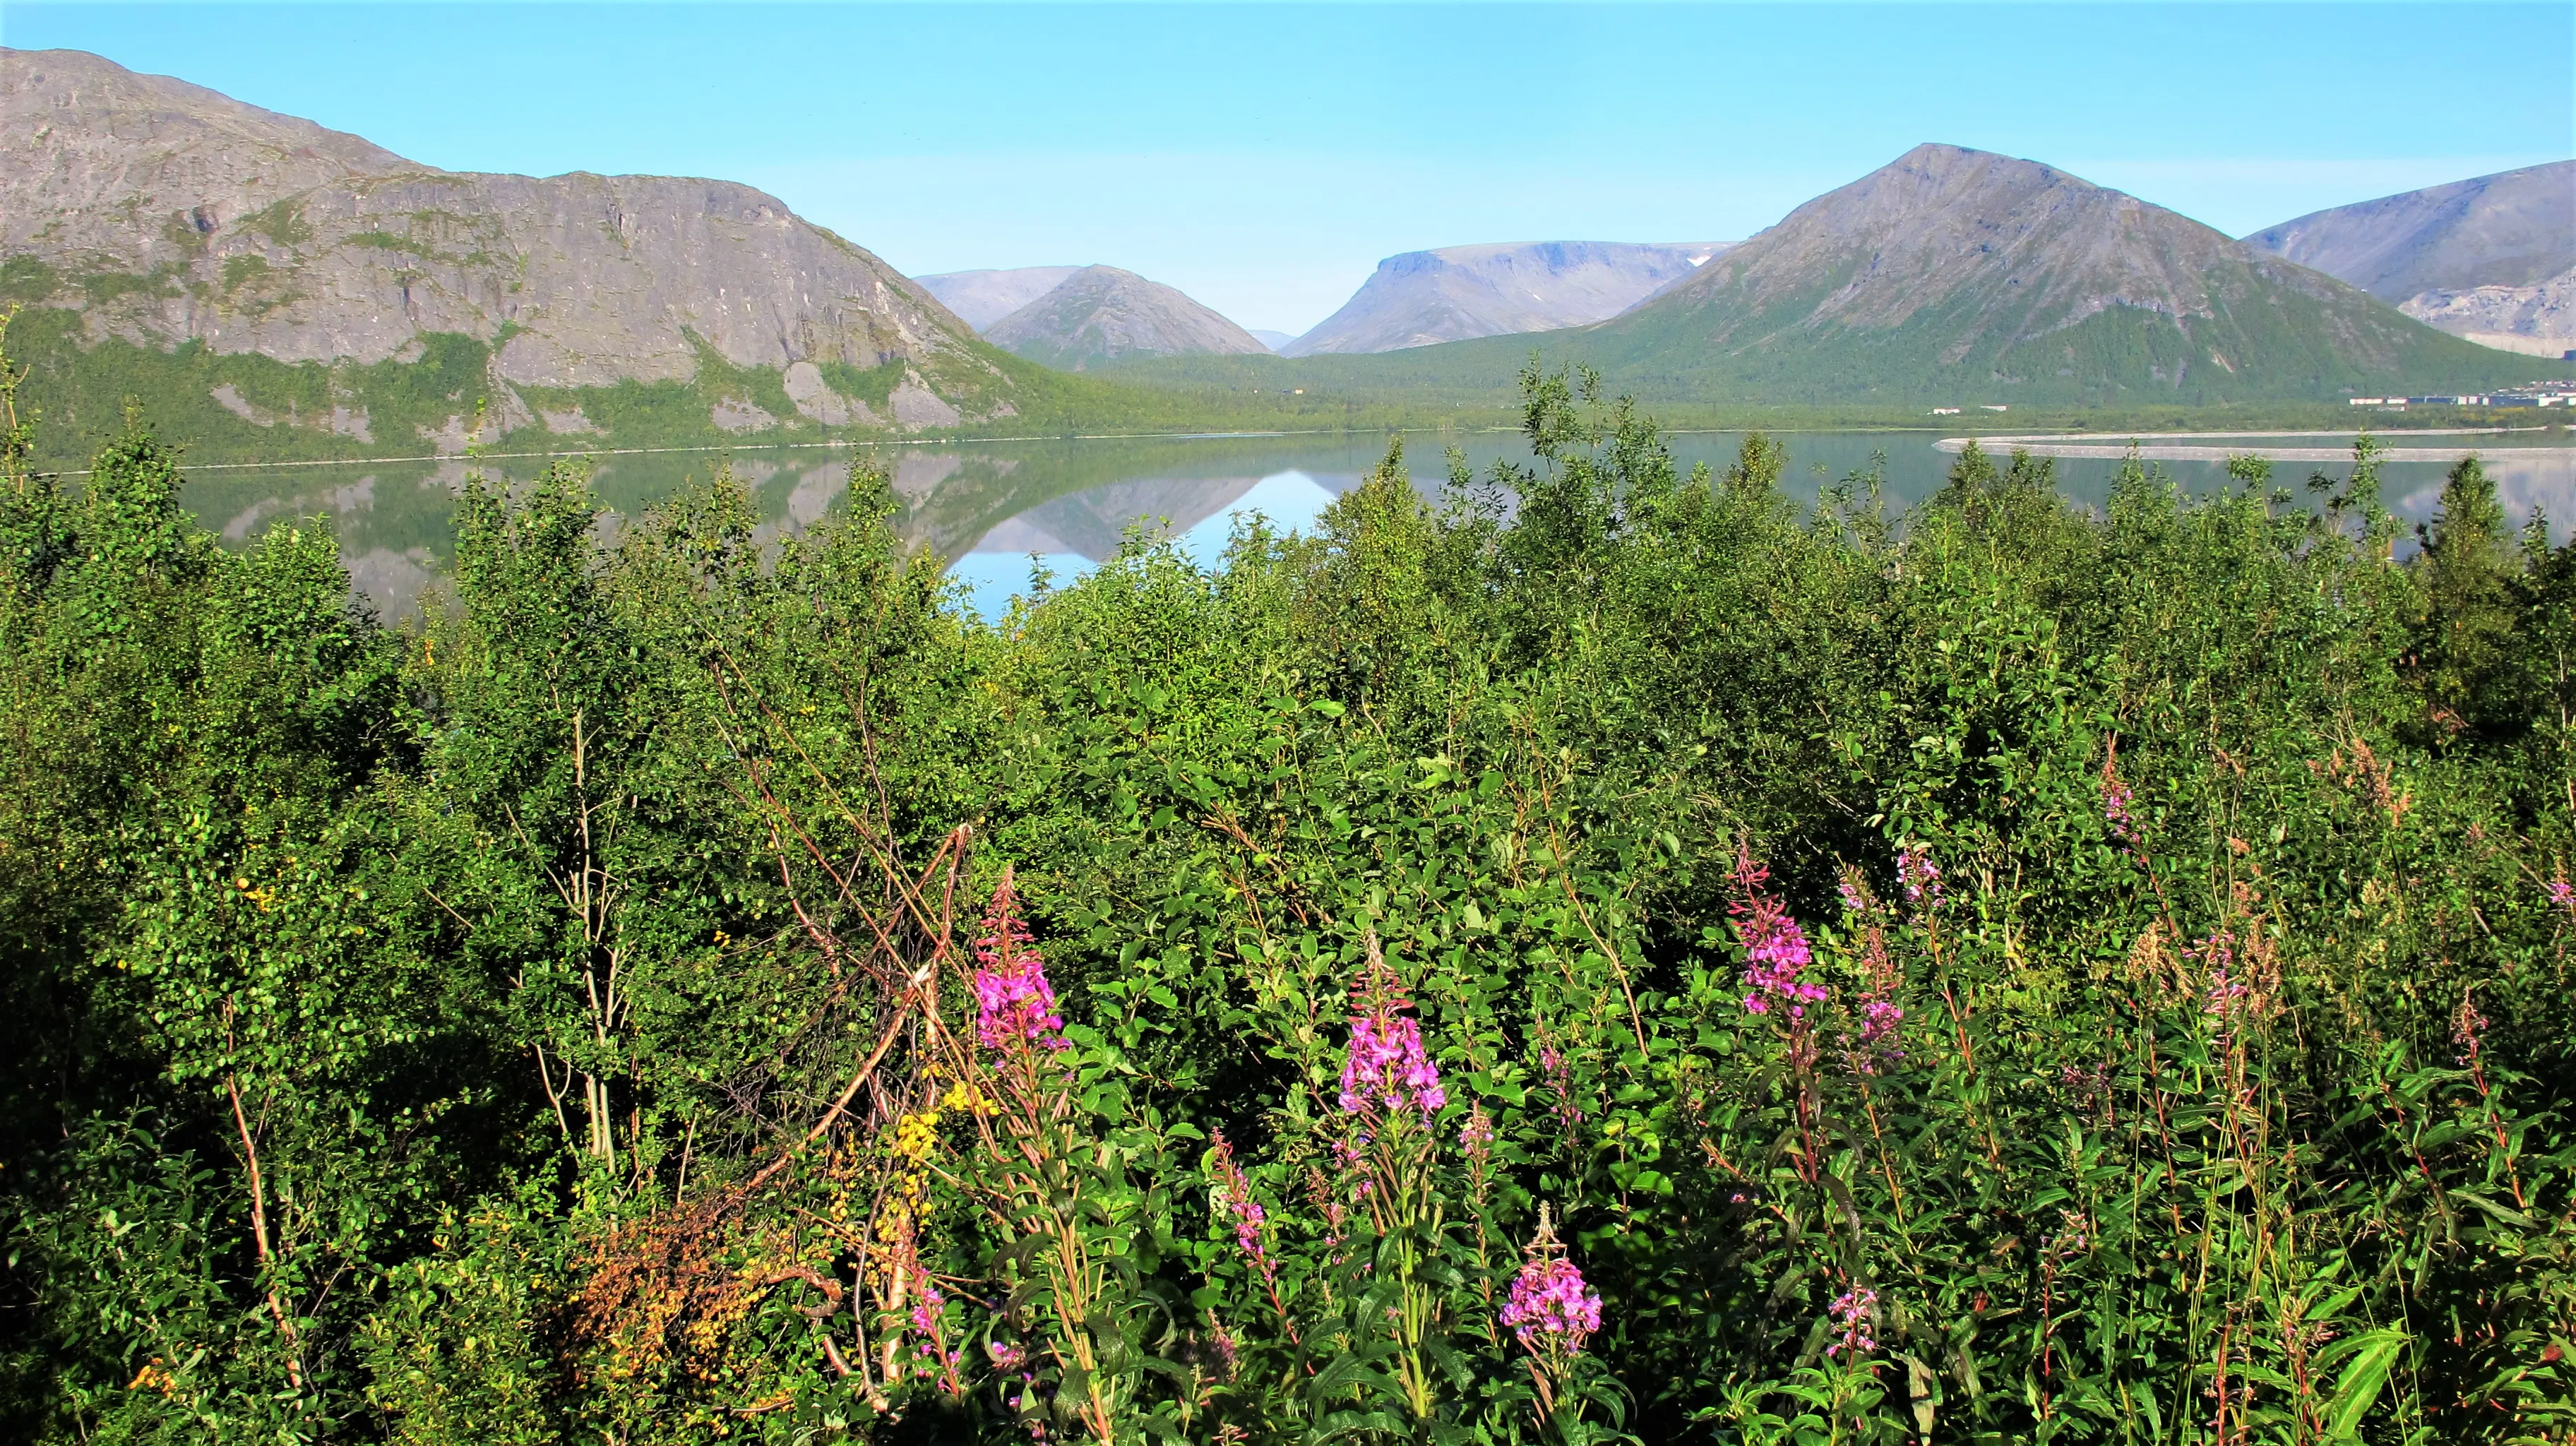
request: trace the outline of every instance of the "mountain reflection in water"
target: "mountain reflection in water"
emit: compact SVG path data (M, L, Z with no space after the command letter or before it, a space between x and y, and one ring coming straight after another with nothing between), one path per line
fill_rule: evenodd
M1114 555L1132 530L1167 534L1200 562L1215 562L1237 523L1256 512L1278 529L1309 530L1330 501L1355 485L1385 454L1385 436L1127 439L881 446L862 451L890 471L901 533L916 546L953 560L954 574L978 612L997 617L1029 583L1032 556L1061 584ZM278 522L319 517L336 531L356 589L389 618L413 614L452 554L451 517L465 462L439 461L193 470L184 500L201 522L239 546ZM810 526L846 501L848 449L746 449L736 452L604 456L590 463L604 508L631 517L728 464L751 493L763 542ZM2576 506L2576 451L2561 431L2439 437L2386 433L2399 452L2382 466L2382 496L2410 522L2431 519L2447 468L2463 452L2477 450L2516 524L2542 508L2559 537ZM1957 444L1929 431L1788 433L1784 489L1802 500L1885 457L1882 496L1893 514L1927 499L1943 482ZM2235 450L2275 456L2274 481L2305 501L2310 472L2345 473L2349 437L2279 436L2147 442L2150 462L2193 493L2226 487L2225 457ZM1497 460L1528 460L1514 433L1409 434L1406 462L1417 489L1435 493L1447 476L1451 446L1479 474ZM2105 502L2126 442L2098 437L2033 440L2055 458L2061 492L2096 509ZM1693 433L1671 439L1678 465L1723 468L1736 454L1741 434ZM523 482L544 464L539 459L486 459L487 473Z

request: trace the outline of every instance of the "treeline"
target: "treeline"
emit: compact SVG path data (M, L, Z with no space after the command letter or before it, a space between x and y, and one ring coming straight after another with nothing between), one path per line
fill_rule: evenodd
M1966 452L1938 499L1891 518L1865 474L1797 503L1761 436L1722 474L1679 474L1653 425L1577 379L1524 377L1532 465L1464 476L1427 506L1394 456L1304 538L1247 528L1214 568L1151 540L987 627L899 540L884 479L856 471L847 512L766 550L726 476L637 519L604 519L575 466L515 490L468 482L449 597L401 629L352 608L328 532L296 521L229 552L180 511L181 459L135 414L75 493L32 471L33 426L0 391L0 1230L0 1436L25 1441L884 1441L2565 1442L2576 1429L2570 942L2576 939L2576 549L2508 521L2472 458L2407 562L2368 447L2302 499L2248 459L2227 495L2192 499L2133 463L2100 518L2065 505L2044 462Z

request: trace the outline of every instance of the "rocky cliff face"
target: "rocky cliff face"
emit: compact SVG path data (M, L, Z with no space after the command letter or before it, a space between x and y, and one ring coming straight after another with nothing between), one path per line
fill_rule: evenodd
M2485 286L2456 290L2430 290L2409 298L2400 309L2437 328L2487 347L2561 359L2576 351L2576 270L2569 270L2536 286Z
M1643 244L1576 241L1459 246L1388 257L1344 306L1308 333L1280 349L1284 355L1380 352L1457 340L1579 326L1612 317L1686 277L1726 247L1717 243Z
M980 333L1054 288L1083 268L1072 266L1044 266L1019 268L976 270L920 276L913 279Z
M53 283L36 304L78 311L84 335L165 348L195 340L216 353L357 366L415 360L438 335L468 336L487 347L492 406L504 425L538 417L519 389L560 390L693 379L707 362L786 373L794 412L824 425L938 421L1009 413L1009 384L957 317L877 258L750 187L700 179L576 174L547 178L445 172L415 164L360 139L76 51L0 52L0 244L23 291L31 262ZM827 367L893 378L875 399L844 395L823 378ZM786 422L745 397L732 423ZM730 425L719 404L708 423Z
M1113 267L1091 266L1076 272L1041 296L986 328L988 340L1028 359L1059 368L1082 370L1101 363L1143 357L1189 354L1267 354L1269 349L1228 319L1177 290Z
M1584 346L1610 366L1645 373L1689 369L1814 388L1815 396L1896 389L1922 394L1963 387L1979 400L2048 395L2103 398L2134 391L2204 398L2332 393L2343 379L2393 374L2452 344L2341 282L2242 244L2177 214L2033 162L1950 146L1924 145L1861 180L1813 200L1648 303L1587 333Z
M2576 285L2576 161L2563 161L2428 188L2306 215L2247 237L2249 243L2351 283L2441 329L2481 341L2514 336L2576 344L2576 319L2567 298Z

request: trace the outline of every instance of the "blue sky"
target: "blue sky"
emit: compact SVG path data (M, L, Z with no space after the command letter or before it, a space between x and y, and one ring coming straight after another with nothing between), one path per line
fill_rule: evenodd
M12 48L77 47L359 134L412 158L452 169L688 173L756 184L913 274L978 267L1105 262L1176 285L1250 326L1299 332L1331 312L1386 254L1454 243L1539 239L1735 240L1928 139L2038 158L2238 234L2324 206L2576 154L2576 5L1547 5L502 5L4 4L0 39Z

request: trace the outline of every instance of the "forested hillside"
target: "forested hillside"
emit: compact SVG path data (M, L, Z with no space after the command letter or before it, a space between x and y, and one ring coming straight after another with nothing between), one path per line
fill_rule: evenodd
M893 539L883 478L854 474L848 512L764 555L728 480L607 526L577 467L461 496L452 599L402 631L352 611L328 533L302 520L231 552L186 522L148 395L76 493L30 470L34 418L0 414L0 1438L37 1442L1400 1441L2563 1443L2576 1428L2570 944L2576 941L2576 550L2502 515L2474 459L2461 462L2421 548L2399 563L2368 445L2306 495L2249 459L2230 495L2193 501L2134 464L2100 518L2062 503L2044 461L1967 452L1940 498L1898 518L1857 475L1808 505L1758 435L1722 475L1677 475L1654 425L1575 377L1523 378L1534 468L1462 477L1429 509L1394 456L1305 538L1248 530L1214 569L1152 541L987 627Z

